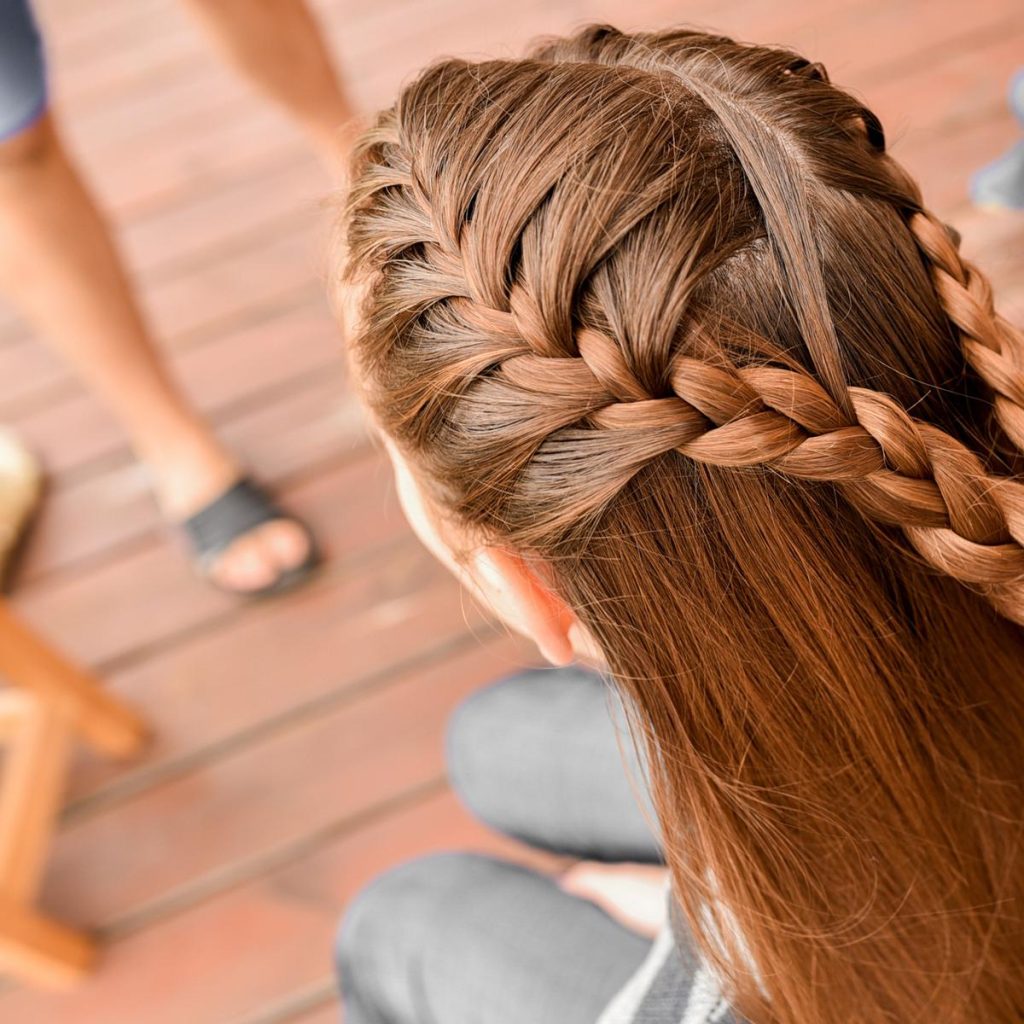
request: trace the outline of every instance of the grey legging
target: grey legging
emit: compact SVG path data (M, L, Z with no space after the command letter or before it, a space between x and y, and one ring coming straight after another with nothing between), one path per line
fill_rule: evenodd
M613 921L590 903L568 895L542 875L493 858L470 854L442 854L413 861L377 879L354 901L340 930L337 957L347 1024L591 1024L646 956L651 943ZM489 826L537 846L589 859L657 862L661 856L650 826L654 813L638 806L637 793L644 793L642 775L611 689L596 676L578 669L536 671L507 679L469 698L453 716L447 740L451 784L472 811Z

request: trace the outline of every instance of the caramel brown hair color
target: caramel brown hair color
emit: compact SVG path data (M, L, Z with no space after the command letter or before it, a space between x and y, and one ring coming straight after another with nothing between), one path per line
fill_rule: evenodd
M1018 480L1024 436L1024 339L995 313L988 285L924 205L916 185L888 155L877 118L795 53L682 30L633 35L593 26L569 38L542 42L524 60L443 61L423 72L366 134L357 153L346 219L346 277L367 288L353 353L374 417L412 464L436 506L473 534L545 565L555 589L599 641L645 745L677 902L738 1011L753 1021L810 1024L898 1021L1010 1023L1024 1019L1024 487Z

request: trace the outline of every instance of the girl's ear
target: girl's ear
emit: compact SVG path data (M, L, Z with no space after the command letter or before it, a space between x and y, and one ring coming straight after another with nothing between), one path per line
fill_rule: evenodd
M556 666L569 665L580 651L574 650L574 641L582 637L582 628L573 612L538 576L521 558L501 548L487 547L475 551L469 568L472 579L482 598L504 622L516 631L534 641L546 659Z

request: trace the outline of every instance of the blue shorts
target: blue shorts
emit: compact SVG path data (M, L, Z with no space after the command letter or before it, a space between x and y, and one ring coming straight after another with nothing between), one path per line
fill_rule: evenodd
M28 0L0 0L0 141L13 137L30 126L42 116L47 107L47 86L43 45Z

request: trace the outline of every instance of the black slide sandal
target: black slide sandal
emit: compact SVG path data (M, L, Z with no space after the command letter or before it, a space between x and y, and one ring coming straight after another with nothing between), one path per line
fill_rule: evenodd
M233 595L248 598L263 597L281 593L305 581L319 564L320 558L312 532L302 521L281 509L261 486L244 476L218 497L183 522L181 526L194 552L194 561L201 574L213 585ZM306 534L309 545L309 554L301 564L284 571L268 586L250 591L222 586L211 578L210 570L215 561L232 543L258 527L275 520L284 520L296 523Z

